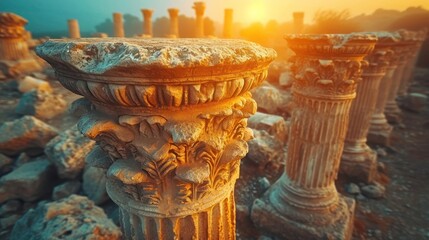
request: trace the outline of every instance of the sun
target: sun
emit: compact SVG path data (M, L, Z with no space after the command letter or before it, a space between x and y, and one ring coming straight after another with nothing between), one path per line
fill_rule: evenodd
M247 6L247 17L249 22L260 22L265 21L267 17L266 12L266 8L265 4L268 4L263 0L255 0L251 1L248 1L249 4Z

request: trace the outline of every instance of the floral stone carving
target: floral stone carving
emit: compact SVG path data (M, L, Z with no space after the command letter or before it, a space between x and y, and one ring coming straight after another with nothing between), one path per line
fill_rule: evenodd
M256 224L283 239L350 239L352 231L354 210L354 201L338 194L334 182L337 176L349 121L349 112L352 101L355 97L357 84L361 79L362 66L367 66L367 62L362 59L373 50L377 38L373 35L357 34L349 35L290 35L286 36L289 48L296 53L293 63L292 71L295 79L292 87L293 99L295 107L292 113L288 146L288 153L285 165L285 170L281 178L271 186L262 198L255 201L252 207L251 217Z
M249 42L236 40L176 39L81 39L77 40L51 40L37 48L37 53L55 68L59 81L68 89L85 97L75 102L72 107L82 114L78 124L79 129L88 137L97 141L98 145L87 158L92 165L106 168L108 177L107 189L109 195L120 207L122 229L126 239L235 239L235 206L233 194L235 182L239 175L239 163L248 151L246 141L252 138L251 130L247 128L247 118L256 111L256 104L248 91L257 86L266 78L268 65L276 56L274 51Z

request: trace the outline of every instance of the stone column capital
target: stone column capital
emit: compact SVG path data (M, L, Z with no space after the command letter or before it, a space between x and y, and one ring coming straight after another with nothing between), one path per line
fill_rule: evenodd
M171 18L174 17L178 17L179 13L179 9L177 8L169 8L168 11L169 15Z
M26 33L26 31L24 27L27 23L28 21L24 18L15 14L11 13L0 13L0 38L19 38L23 37Z
M192 8L195 10L197 16L203 16L206 8L205 2L194 2L194 4Z
M151 18L154 10L150 9L141 9L141 11L145 18Z

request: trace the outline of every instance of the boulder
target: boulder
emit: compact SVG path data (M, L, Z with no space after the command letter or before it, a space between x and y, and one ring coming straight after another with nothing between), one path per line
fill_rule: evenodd
M15 155L22 152L25 152L30 155L36 155L42 153L45 146L51 139L58 135L58 130L55 128L41 121L34 117L30 116L25 116L17 120L12 121L3 123L0 127L0 152L9 155Z
M425 94L417 93L411 93L407 95L404 101L403 107L411 111L416 112L422 112L424 109L426 105L428 98Z
M285 143L287 142L288 131L288 127L283 117L277 115L267 114L259 112L256 112L255 114L251 116L248 120L248 126L253 129L260 130L264 130L276 137L278 141Z
M78 130L76 125L75 125L59 135L50 141L47 145L45 149L45 153L50 161L54 163L54 164L57 169L59 177L63 179L75 179L83 170L85 166L85 158L92 149L95 143L95 142L87 138L81 134Z
M36 89L41 90L48 92L52 92L52 89L49 83L46 81L29 76L25 76L22 80L19 81L18 90L23 93L25 93Z
M106 171L105 169L87 166L85 169L83 176L83 191L86 196L90 199L96 203L94 204L100 205L109 200L106 190L106 182L107 180L106 175Z
M292 72L288 71L284 71L286 72L282 72L279 77L279 85L284 88L288 88L292 87L293 80L294 80Z
M13 199L20 199L24 201L34 201L50 193L54 185L56 176L54 167L52 165L48 160L38 160L21 165L16 169L0 178L0 203Z
M280 142L274 137L266 131L253 130L254 134L254 139L248 141L249 151L245 158L250 161L257 165L262 169L265 169L269 164L277 168L283 163L283 159L285 156L285 152L283 148L284 144Z
M81 186L81 182L79 181L73 180L75 181L68 181L55 187L52 194L52 199L54 200L58 200L69 196L73 194L75 194L79 192Z
M70 197L52 202L39 204L36 209L31 209L22 217L17 221L10 235L10 240L34 240L63 239L68 239L72 240L77 239L111 239L109 240L121 239L122 234L120 230L106 215L102 209L98 207L90 200L84 196L72 195Z
M13 160L10 158L2 154L0 154L0 173L2 173L3 168L9 165L13 164Z
M256 88L251 91L253 97L257 103L258 107L258 111L271 114L282 115L281 113L285 112L289 103L291 100L291 96L290 92L284 90L280 90L276 88L270 84L266 83Z
M29 115L34 116L40 119L50 119L58 115L63 113L67 107L67 103L63 100L63 96L59 94L56 94L42 90L36 89L23 94L15 110L16 113L20 115Z
M385 187L382 185L378 183L373 183L375 184L368 185L361 187L362 194L366 197L374 199L379 199L384 197L385 195Z

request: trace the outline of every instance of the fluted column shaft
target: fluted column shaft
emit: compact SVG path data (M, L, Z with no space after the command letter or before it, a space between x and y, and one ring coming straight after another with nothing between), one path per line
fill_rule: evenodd
M336 190L334 182L337 176L349 120L349 112L352 102L356 95L356 84L360 79L363 57L372 51L376 40L375 36L363 35L293 35L287 38L289 47L296 53L292 69L295 78L292 86L293 100L295 106L291 116L290 131L291 137L288 142L288 151L283 175L267 192L262 200L256 200L252 209L252 218L255 223L274 232L287 239L319 239L330 232L336 232L336 236L331 239L349 239L351 235L350 223L354 213L354 202L339 195ZM293 224L283 234L273 223L264 221L268 213L273 216L275 223L283 226ZM313 231L307 230L310 225Z
M125 37L125 34L124 30L122 14L120 13L113 13L113 21L114 33L114 37Z
M149 36L153 36L152 27L152 20L153 10L149 9L143 9L141 10L143 15L144 21L143 26L144 24L143 32L144 34Z
M223 37L226 38L231 38L232 36L233 17L233 9L225 9L224 12L224 22Z
M176 38L179 37L179 20L178 22L179 9L175 8L169 8L168 11L170 19L170 30L169 34L176 37Z
M204 15L205 9L206 7L204 2L195 2L193 7L195 11L196 15L196 22L195 37L200 38L204 37Z
M80 34L79 24L77 19L69 19L68 22L69 37L72 38L79 38L81 37Z
M256 112L256 104L249 91L263 82L267 75L268 66L276 56L274 51L246 41L191 39L148 39L116 40L94 39L68 42L51 40L36 49L38 54L55 68L59 81L70 90L85 97L74 102L71 108L82 114L77 126L83 134L98 144L87 157L88 165L106 168L107 176L106 190L111 199L119 206L121 227L124 239L219 239L224 240L235 239L235 215L234 186L239 174L240 161L248 152L247 142L253 136L247 125L247 119ZM100 70L107 66L109 70L94 75L94 69ZM200 58L188 58L188 52L197 53ZM245 57L237 60L235 52L241 52ZM113 44L122 51L111 51ZM130 54L136 60L131 64L129 60ZM158 53L170 51L168 55Z

